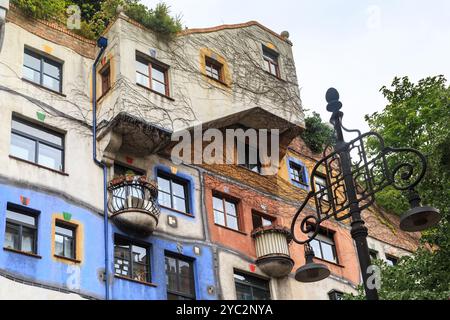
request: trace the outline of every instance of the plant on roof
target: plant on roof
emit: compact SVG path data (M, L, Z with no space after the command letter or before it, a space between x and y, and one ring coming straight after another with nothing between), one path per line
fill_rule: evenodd
M306 129L302 132L301 137L309 148L315 153L319 153L323 152L325 147L332 144L334 140L334 132L332 128L327 124L323 122L319 114L314 111L311 116L308 116L305 120Z

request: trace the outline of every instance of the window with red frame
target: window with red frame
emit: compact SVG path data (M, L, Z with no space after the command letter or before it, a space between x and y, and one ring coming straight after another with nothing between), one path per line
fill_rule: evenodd
M277 77L280 77L279 58L279 54L272 50L264 46L263 47L263 52L264 66L266 71Z
M213 195L213 202L214 220L216 224L222 226L238 231L240 230L239 219L237 204L235 200L228 199L220 195Z
M166 96L170 95L168 80L168 67L149 58L146 58L140 55L136 55L136 81L138 84L148 88L156 92Z

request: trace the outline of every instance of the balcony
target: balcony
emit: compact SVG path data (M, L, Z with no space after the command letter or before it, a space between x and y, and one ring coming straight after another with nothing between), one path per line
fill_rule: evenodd
M289 229L279 226L267 226L269 227L258 228L252 232L252 236L255 240L256 252L257 257L256 264L264 273L273 278L281 278L290 274L294 265L294 262L291 258L289 252L289 243L293 240Z
M130 234L143 237L151 235L157 226L160 213L160 208L157 201L158 191L156 184L148 181L146 177L140 176L122 176L112 180L109 184L108 190L109 192L109 200L108 205L111 215L111 219L116 226L123 231Z

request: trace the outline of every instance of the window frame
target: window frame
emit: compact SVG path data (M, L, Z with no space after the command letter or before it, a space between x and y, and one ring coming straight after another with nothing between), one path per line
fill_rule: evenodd
M305 187L308 187L307 174L306 170L306 166L302 164L290 160L289 163L289 174L291 178L292 181L297 184L301 185ZM302 177L304 181L300 181L295 179L295 174L291 171L293 171L296 170L299 172L301 171L301 177Z
M224 81L223 71L224 65L215 59L209 56L205 56L205 73L207 77L219 82L223 83ZM218 79L217 79L213 76L213 72L212 71L210 75L208 72L208 67L211 69L215 68L218 72Z
M100 98L107 94L110 90L112 85L111 80L111 68L109 60L100 70L99 73L101 80L101 94ZM107 88L105 89L104 85L105 83L105 74L107 78Z
M280 54L274 50L271 49L263 45L262 48L262 52L264 63L265 70L270 74L280 79L281 78L280 65L279 58ZM272 68L270 67L274 66L277 74L273 74L271 70Z
M34 160L32 161L15 156L11 154L11 148L10 151L10 155L14 157L25 161L30 162L39 166L60 172L65 173L65 134L56 131L30 121L24 119L20 117L13 115L11 123L11 138L13 134L32 141L34 142ZM39 163L39 145L41 144L61 151L61 170L52 168ZM32 135L12 128L12 124L14 121L35 129L46 133L61 139L61 146ZM10 141L10 149L12 145L12 138Z
M252 299L253 300L245 300L248 301L262 301L254 299L254 289L258 289L264 291L268 293L268 301L272 300L272 296L270 288L270 280L258 276L247 274L249 273L238 271L240 270L234 270L233 274L234 284L235 286L236 298L238 298L238 291L237 284L250 288ZM267 287L263 287L257 284L253 283L248 283L239 279L236 278L236 274L238 276L244 277L251 280L256 279L260 281L263 281L267 283Z
M177 254L166 250L164 255L165 261L165 266L167 265L166 260L167 258L176 260L176 272L177 286L177 290L169 289L169 284L166 280L166 288L167 298L170 294L179 298L185 298L176 300L196 300L196 291L195 272L194 267L195 259ZM179 262L181 261L190 265L190 273L189 278L191 282L192 292L189 294L183 293L185 292L177 291L180 289L181 277L179 272ZM168 274L166 268L165 273L168 280Z
M56 218L55 223L54 241L55 249L55 257L71 260L76 260L77 256L77 230L78 226L61 220ZM64 237L63 238L63 255L60 255L56 253L56 235ZM72 240L72 251L73 255L72 257L68 257L64 255L66 238L68 238ZM65 229L72 231L73 235L72 237L57 232L57 227Z
M400 259L400 258L397 257L389 254L385 254L386 262L389 266L394 266L398 264Z
M23 63L22 67L31 69L36 72L39 72L40 78L39 83L35 81L24 76L22 78L28 81L53 92L61 94L63 93L63 65L64 63L56 59L54 59L48 56L28 47L24 47L24 54ZM58 68L59 69L60 77L61 78L57 79L51 75L45 74L44 69L44 62ZM25 65L25 55L32 56L40 61L40 70L37 70L31 67ZM51 78L59 81L59 89L54 91L54 89L44 85L43 78L44 80L44 74Z
M252 226L254 230L255 230L262 227L266 227L263 222L265 222L262 220L270 221L271 225L273 226L276 222L276 218L270 216L262 213L258 211L254 210L252 210ZM255 227L254 218L256 217L261 218L261 226L259 227Z
M170 66L163 63L140 52L136 52L135 61L147 65L148 69L148 74L144 74L136 68L135 72L148 77L149 81L149 86L140 83L136 80L137 85L141 86L150 90L155 93L170 98L171 89L170 91L169 72ZM153 68L154 68L164 74L164 79L165 93L162 93L154 89L153 84L153 80L161 84L162 84L160 80L153 79Z
M243 228L242 227L240 210L239 209L239 200L230 196L224 195L218 192L213 192L212 196L212 200L213 220L215 224L216 225L231 230L238 232L242 232ZM226 206L226 202L227 202L234 205L236 213L237 229L233 228L228 225L228 221L227 217L230 216L234 216L232 215L227 213ZM214 198L216 198L222 201L223 208L223 212L215 209L214 206ZM215 213L216 211L220 212L223 216L225 224L224 226L216 221L216 215Z
M193 216L191 205L191 197L190 182L187 180L175 175L166 172L162 170L158 170L156 175L157 179L161 178L169 181L170 190L170 194L166 192L161 190L158 185L158 194L161 192L165 194L170 196L171 201L171 205L170 207L160 204L158 199L158 204L162 207L167 209L190 216ZM181 198L173 194L173 182L183 186L184 190L184 194L185 198L184 197L186 211L185 212L178 210L174 208L174 197L181 199ZM159 199L159 194L158 197Z
M327 262L335 264L339 264L339 257L337 252L337 248L335 238L335 232L330 230L321 228L318 233L317 236L310 242L318 242L318 243L320 250L320 256L318 256L318 254L315 249L314 251L315 257ZM334 261L326 259L324 256L323 251L322 243L326 243L324 244L331 246L333 255L335 259ZM326 240L320 239L321 237L325 238L332 243L327 242Z
M38 230L39 224L38 219L40 212L32 209L11 203L7 203L7 211L14 212L23 215L34 218L35 222L34 226L15 220L6 217L5 222L5 237L6 235L6 228L11 225L18 229L18 249L14 248L10 248L4 247L6 249L15 251L27 254L37 255L38 250ZM33 248L32 252L27 252L22 250L22 246L23 230L24 227L33 231L34 238L33 239Z
M117 277L126 279L132 281L150 284L152 283L152 272L151 245L138 241L129 238L115 233L114 238L114 275ZM129 272L130 276L126 276L122 274L118 274L115 267L116 261L116 244L117 241L127 242L129 247L128 253L129 255ZM133 259L133 246L135 246L146 250L146 264L139 262L135 262ZM146 266L146 274L147 276L145 281L134 279L134 264L137 264ZM123 261L125 259L119 258Z

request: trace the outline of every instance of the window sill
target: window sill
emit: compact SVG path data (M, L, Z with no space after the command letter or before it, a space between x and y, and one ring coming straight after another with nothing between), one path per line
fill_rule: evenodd
M151 283L137 280L133 279L118 275L115 274L114 277L118 279L127 281L143 285L155 288L158 287L156 284Z
M265 73L278 80L284 82L288 82L279 76L273 74L266 70L264 70Z
M37 87L58 95L62 97L67 97L66 95L61 92L57 91L54 90L46 87L40 84L34 82L25 78L22 78L23 81Z
M160 205L161 209L164 209L170 211L174 213L180 214L191 218L195 218L195 216L191 214L185 212L179 211L175 209Z
M41 259L42 259L42 257L36 254L25 252L13 249L7 248L4 247L3 250L9 252L18 254L34 258Z
M204 74L207 78L216 82L219 84L228 88L232 87L227 83L221 80L219 80L215 78L208 75Z
M242 231L233 229L219 224L215 223L215 226L228 230L233 232L238 233L245 236L248 236L248 234Z
M320 262L326 263L332 265L336 266L340 268L344 268L346 267L342 265L335 262L329 261L321 258L315 257L314 258L314 259L319 261Z
M56 255L55 253L54 257L61 260L66 260L67 262L71 262L77 264L81 264L81 261L79 260L74 259L62 256Z
M151 92L167 99L173 102L174 101L176 100L171 97L154 90L143 85L138 83L136 83L137 86L145 89Z
M70 175L64 172L49 168L35 163L30 161L26 160L10 155L9 154L9 158L12 159L32 165L42 169L48 170L54 173L56 173L64 176L68 176Z

